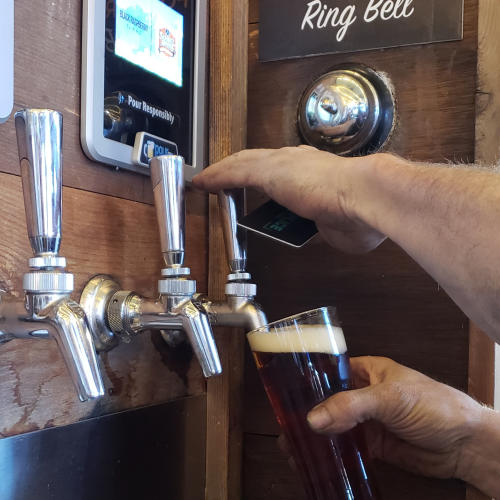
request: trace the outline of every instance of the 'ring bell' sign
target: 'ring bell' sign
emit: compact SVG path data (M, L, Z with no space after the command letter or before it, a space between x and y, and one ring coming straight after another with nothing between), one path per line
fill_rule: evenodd
M456 40L463 39L463 20L464 0L260 0L260 31L259 42L260 60L267 61L331 53L352 52L364 50Z

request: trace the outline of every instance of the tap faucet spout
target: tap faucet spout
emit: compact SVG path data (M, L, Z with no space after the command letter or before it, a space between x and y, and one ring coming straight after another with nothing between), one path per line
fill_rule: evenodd
M190 300L182 305L179 313L183 320L183 327L190 342L193 347L193 350L201 366L204 375L206 378L222 373L222 368L216 345L213 336L211 325L207 314L200 305Z
M7 300L0 295L0 344L15 339L44 339L51 338L55 339L63 357L80 400L84 401L104 395L104 388L99 369L95 351L85 315L81 307L67 296L59 294L34 294L27 295L25 300Z
M227 296L226 302L214 302L205 298L201 298L202 305L210 317L213 326L220 326L242 328L248 332L266 325L268 322L265 314L260 305L250 296Z
M113 333L125 341L129 341L131 337L143 331L153 329L168 331L177 330L184 331L200 364L205 378L220 374L222 370L209 319L206 311L197 301L191 300L192 292L187 288L184 294L173 295L161 294L159 301L142 297L131 291L117 291L112 296L108 294L108 303L106 311L107 322ZM159 283L165 287L180 285L175 280L171 281L163 280ZM183 285L191 286L192 281L184 280ZM105 277L99 277L102 283ZM107 277L108 282L112 279Z
M47 310L47 318L51 326L51 334L56 341L66 364L76 390L81 401L98 397L104 395L104 387L100 374L96 354L91 335L84 312L80 305L69 298L65 297Z

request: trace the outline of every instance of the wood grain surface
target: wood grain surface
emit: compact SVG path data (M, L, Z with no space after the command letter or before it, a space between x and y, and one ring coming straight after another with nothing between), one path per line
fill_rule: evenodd
M308 500L296 474L291 474L289 465L286 457L278 447L276 437L246 434L244 442L244 458L245 464L243 476L244 486L243 500L266 500L270 499L289 500ZM449 483L434 479L420 477L410 473L402 471L398 472L398 477L394 477L394 469L382 463L376 463L376 476L380 489L381 498L385 500L395 498L402 500L447 500L455 498L463 498L463 485L459 482Z
M14 340L0 347L0 436L8 436L46 427L68 424L81 419L134 407L159 403L183 396L204 393L205 385L200 369L190 350L185 347L174 350L167 348L158 332L140 334L129 344L122 344L111 352L101 354L100 361L108 395L95 402L79 403L56 343L49 340ZM69 188L63 188L63 236L61 252L68 260L68 269L75 274L75 300L79 299L80 291L87 280L95 274L106 273L115 276L125 288L152 296L156 295L156 284L162 264L154 207L149 205ZM27 271L27 259L32 255L26 232L24 209L20 177L0 173L0 287L13 297L22 297L22 274ZM206 196L189 192L187 198L188 213L187 218L186 260L199 284L199 291L206 291L207 235Z
M211 0L210 5L210 80L209 157L211 163L243 148L246 142L247 48L248 0ZM241 418L245 336L240 329L219 328L215 334L223 368L223 375L207 380L207 439L206 500L231 500L241 498L242 430ZM228 269L216 195L211 195L209 205L209 296L214 299L223 299Z
M52 2L33 2L26 0L17 0L15 6L15 66L14 111L23 107L50 108L63 112L64 122L64 141L63 148L65 165L63 180L65 185L86 190L138 201L153 203L149 177L124 171L117 171L111 167L91 161L85 156L80 144L80 83L81 61L81 26L82 4L81 0L72 0ZM0 164L0 172L19 174L13 115L5 124L0 125L0 150L2 154Z
M395 244L388 242L368 256L347 256L333 250L319 240L300 250L295 250L252 236L249 242L250 269L259 285L259 299L271 320L322 305L335 305L338 309L351 355L371 354L387 356L465 391L468 387L469 321L433 280ZM357 62L366 64L388 76L395 88L398 111L397 128L386 149L411 159L436 162L474 162L477 23L477 0L465 0L465 37L463 41L349 54L313 57L296 60L265 63L258 62L258 14L255 1L250 1L249 55L248 146L252 148L271 148L301 144L296 125L297 105L302 92L312 80L339 64ZM286 488L287 483L294 484L293 474L280 465L265 465L278 429L247 351L245 378L244 424L245 438L244 471L244 499L264 498L260 484L269 484L275 471L286 489L273 491L273 499L292 498L293 488ZM454 481L433 481L411 476L393 467L379 465L377 469L386 500L436 498L452 500L465 498L465 485ZM259 195L253 195L252 204L257 205L263 200Z

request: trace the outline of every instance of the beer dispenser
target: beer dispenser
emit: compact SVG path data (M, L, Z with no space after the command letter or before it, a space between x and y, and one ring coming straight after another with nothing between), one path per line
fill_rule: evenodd
M113 349L121 341L128 342L136 335L146 330L155 329L161 330L164 338L168 341L179 335L180 330L185 332L201 365L204 375L208 377L220 374L222 369L211 326L243 327L247 332L266 324L266 316L254 299L257 289L246 269L246 243L237 225L237 217L241 199L237 193L219 193L219 199L223 221L226 247L230 270L226 286L226 301L215 301L196 293L196 282L190 279L190 269L184 266L184 243L185 221L184 190L184 160L181 156L169 155L152 158L151 163L151 176L162 251L166 267L162 270L158 285L158 298L145 298L135 292L122 289L117 281L106 275L99 275L90 280L83 290L80 303L87 315L98 351Z

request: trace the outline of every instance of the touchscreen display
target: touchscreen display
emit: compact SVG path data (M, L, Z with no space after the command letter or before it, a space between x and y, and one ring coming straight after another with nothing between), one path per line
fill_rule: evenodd
M184 24L182 15L159 0L116 0L116 21L115 54L144 69L180 87L182 86Z
M195 19L196 0L183 1L173 0L106 0L106 20L103 133L105 138L134 147L137 133L145 133L175 144L180 155L184 156L187 164L191 164L192 159L194 71Z

